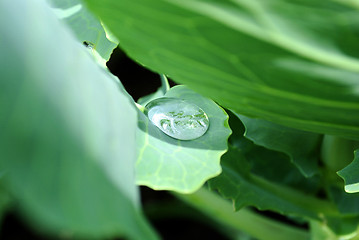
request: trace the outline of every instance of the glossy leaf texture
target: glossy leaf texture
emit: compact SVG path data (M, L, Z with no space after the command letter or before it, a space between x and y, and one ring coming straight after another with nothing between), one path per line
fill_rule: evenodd
M309 177L313 176L315 174L319 173L318 162L318 147L321 143L322 137L320 134L298 130L280 125L261 119L253 119L242 115L236 114L243 123L246 129L244 136L248 138L258 145L274 150L285 153L289 156L291 160L298 168L304 176Z
M204 135L194 140L181 141L170 137L165 134L149 121L149 120L143 113L139 113L139 121L137 135L137 150L139 154L136 166L136 176L138 184L148 186L156 190L171 190L183 193L190 193L195 191L202 186L205 181L217 175L221 172L220 161L221 157L227 149L227 140L231 132L228 123L228 115L219 106L209 99L198 94L184 86L174 86L163 96L167 97L184 99L195 104L204 110L210 121L209 128Z
M359 17L358 8L346 1L301 0L297 1L277 0L215 0L211 1L191 0L106 0L102 1L86 0L91 10L99 16L119 39L124 50L133 58L155 71L164 73L177 82L183 84L212 99L222 106L251 117L257 117L287 126L303 130L338 135L359 140L359 48L358 41Z
M58 18L67 24L76 36L78 40L84 43L90 49L97 52L105 61L108 61L113 50L118 45L118 40L111 37L111 33L105 31L106 30L98 18L95 17L86 7L82 0L47 0L51 5L54 12ZM62 47L60 42L59 44L53 43L56 45L53 47Z
M344 179L345 183L345 191L349 193L358 193L359 191L359 150L354 151L354 159L351 164L350 164L346 167L338 172L338 175Z
M0 124L1 128L0 141L0 168L3 175L2 184L14 199L18 211L36 228L56 234L67 232L71 237L88 239L126 236L132 239L157 239L140 212L138 193L134 177L135 153L135 136L137 116L135 107L122 88L106 71L98 66L85 48L56 17L45 1L0 0L0 75ZM62 43L60 47L54 43Z

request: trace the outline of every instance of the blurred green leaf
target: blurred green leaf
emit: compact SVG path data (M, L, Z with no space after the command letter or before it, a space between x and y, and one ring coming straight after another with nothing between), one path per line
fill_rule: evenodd
M357 233L359 222L359 217L357 216L345 216L343 217L328 217L325 222L325 223L331 231L335 233L336 237L336 239L347 239L353 240L357 239L352 237L357 237Z
M358 219L348 218L344 219L329 219L328 222L310 221L311 236L311 240L330 240L345 239L356 240L358 239L357 230Z
M261 119L253 119L242 115L236 114L241 120L245 126L246 130L244 134L247 138L251 139L255 144L274 150L285 153L289 156L291 160L306 177L310 177L319 172L318 165L318 153L317 149L320 144L322 137L318 134L303 131L283 126Z
M109 60L111 54L113 50L118 44L118 40L114 39L109 32L105 32L107 31L101 23L92 13L88 11L82 0L48 0L53 8L54 11L58 18L65 22L73 31L79 41L83 42L89 49L97 51L102 58L106 61ZM53 47L61 47L60 45L56 45Z
M4 174L3 183L14 198L20 211L35 228L56 233L65 233L78 238L104 238L124 235L132 239L157 239L140 212L138 194L138 190L134 183L136 112L134 105L116 81L95 63L90 55L83 47L56 18L48 5L43 1L0 0L0 53L0 72L1 76L0 87L0 168Z
M354 152L359 146L359 142L352 140L339 137L330 135L324 135L320 149L321 153L321 159L327 169L331 172L337 172L344 168L352 162L354 158Z
M119 39L122 47L130 56L155 71L165 73L177 82L182 83L217 102L222 106L248 116L257 117L297 129L343 136L354 139L359 139L359 46L359 17L357 5L342 1L301 0L297 1L277 0L215 0L211 1L193 0L118 0L85 0L89 5L90 9L99 16Z
M359 192L359 150L354 151L354 158L353 162L343 169L338 172L338 175L344 179L345 183L345 191L349 193L355 193Z
M139 125L137 134L139 155L136 167L137 184L145 185L157 190L172 190L183 193L188 193L196 191L208 179L218 175L221 171L220 162L220 158L227 149L227 140L231 132L228 125L228 116L219 106L209 99L205 98L189 89L184 86L175 86L166 93L164 97L171 97L189 100L204 110L209 118L210 121L209 128L203 136L194 140L186 141L177 140L168 136L151 123L143 113L140 113L139 119Z
M352 216L359 216L359 193L346 193L344 190L337 187L332 186L328 189L329 191L329 196L331 197L338 207L338 209L342 214Z
M335 239L335 234L330 231L325 224L322 224L322 223L318 221L313 220L309 222L311 223L310 224L311 240L321 240L330 238Z

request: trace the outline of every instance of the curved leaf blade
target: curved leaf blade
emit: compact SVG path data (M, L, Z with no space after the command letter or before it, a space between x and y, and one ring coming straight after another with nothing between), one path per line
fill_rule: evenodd
M221 173L220 158L227 149L227 139L231 132L227 123L228 117L224 111L211 100L203 97L184 86L175 86L168 91L164 96L184 99L192 102L202 108L206 113L210 120L210 124L209 128L205 134L197 139L189 141L183 141L177 140L166 135L149 121L147 117L142 113L140 113L139 119L139 125L137 134L139 155L136 166L136 175L138 184L148 186L156 190L171 190L183 193L190 193L195 191L202 186L205 181Z
M89 11L87 9L82 0L68 0L64 1L54 0L47 0L50 2L57 17L66 23L72 30L78 39L80 41L87 45L90 49L95 51L106 61L108 61L113 50L118 45L118 40L111 38L111 34L106 32L106 30L98 19Z
M329 197L330 196L331 197L338 207L338 210L343 214L351 216L359 216L359 193L350 193L343 191L343 189L336 186L332 186L328 188Z
M359 150L354 151L354 158L353 162L343 169L338 172L339 176L344 179L345 183L345 191L349 193L355 193L359 192Z
M318 159L317 148L321 142L322 138L321 135L309 132L299 130L287 127L264 120L260 119L253 119L242 115L236 114L237 117L241 119L246 129L244 136L248 138L258 145L274 150L285 153L289 156L292 161L305 177L310 177L319 172L318 165Z
M168 1L128 0L121 1L109 0L102 1L86 0L92 10L99 15L121 41L121 46L134 58L155 71L164 72L176 81L187 85L205 96L209 96L224 107L248 116L257 117L298 129L342 136L359 140L359 80L358 39L357 33L359 19L356 8L334 1L280 1L249 0L243 1Z
M280 184L272 182L249 172L250 164L248 160L245 156L242 151L231 147L228 152L221 158L223 173L217 177L209 181L211 189L216 189L221 193L223 197L228 198L233 200L235 209L238 210L246 206L253 206L261 210L272 210L287 215L292 215L313 219L320 219L322 213L336 214L334 206L330 204L321 202L314 197Z
M245 128L240 120L233 113L229 111L229 123L234 132L229 139L230 146L228 152L223 155L221 160L222 174L209 181L209 186L213 189L217 189L223 197L233 200L235 209L238 210L245 206L253 206L261 210L272 210L283 214L287 214L299 216L306 218L319 218L319 212L328 210L331 212L335 209L329 204L319 202L312 196L316 194L318 187L318 180L314 178L305 178L293 164L287 155L283 153L267 149L256 145L251 141L243 136Z
M37 228L55 233L66 232L77 238L105 238L122 235L135 239L157 239L140 212L138 194L134 181L135 147L135 136L137 117L134 105L119 85L102 69L97 65L83 47L56 18L44 1L6 1L0 1L0 51L2 55L0 59L0 124L1 128L0 141L0 168L4 174L3 181L4 185L14 198L21 213ZM51 43L61 42L63 48L52 48ZM37 26L30 32L28 26Z

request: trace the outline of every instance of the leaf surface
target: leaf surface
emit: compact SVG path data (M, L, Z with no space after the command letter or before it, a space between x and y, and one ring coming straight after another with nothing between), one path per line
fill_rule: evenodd
M309 218L319 219L319 214L313 209L308 208L305 206L311 202L310 206L316 205L316 207L320 205L314 201L315 197L309 197L308 201L297 192L280 184L274 183L250 173L248 170L249 168L249 163L242 153L236 149L231 149L221 158L223 173L219 176L209 181L211 189L218 189L222 195L226 198L232 199L234 202L235 209L238 210L245 206L254 206L261 210L271 210L288 215L294 215Z
M244 136L252 140L256 144L267 148L285 153L289 156L291 160L306 177L310 177L319 172L318 165L317 149L322 139L322 137L318 134L303 131L287 127L264 120L250 118L242 115L236 114L241 120L245 126L246 130Z
M164 96L178 98L188 100L203 109L210 121L209 128L205 134L199 138L188 141L183 141L172 138L166 135L148 120L144 114L140 112L139 121L139 125L137 135L139 156L137 162L136 169L137 183L141 185L145 185L157 190L172 190L183 193L188 193L196 191L208 179L218 175L221 171L220 162L220 158L227 149L227 140L231 132L228 125L228 116L219 106L209 99L205 98L184 86L175 86L168 91Z
M359 139L359 48L358 41L359 17L358 8L345 1L302 0L298 1L274 0L215 0L211 1L191 0L121 0L106 0L102 1L86 0L91 10L99 16L119 39L122 47L133 58L155 71L165 73L177 82L184 84L202 94L209 97L221 105L238 113L252 117L257 117L297 129L343 136L354 139Z
M54 11L58 18L65 22L72 30L78 39L80 41L87 45L89 49L96 51L105 61L108 61L113 50L118 45L118 40L114 39L109 32L106 32L106 30L99 20L89 11L87 9L82 0L48 0L53 8Z
M229 112L230 119L229 123L233 133L229 140L230 146L228 152L222 156L221 165L223 170L221 174L215 178L209 181L209 185L212 189L216 189L226 198L232 199L236 210L246 206L253 206L262 210L272 210L283 214L300 216L305 218L320 219L319 215L322 213L337 215L334 205L327 202L322 202L314 197L318 189L318 179L304 177L294 165L286 154L264 148L255 144L243 136L244 128L239 119L233 113Z
M346 167L338 172L338 175L344 179L345 183L345 191L349 193L358 193L359 191L359 150L354 151L354 160Z
M330 196L336 204L338 206L338 210L343 214L351 216L357 216L359 219L359 193L348 193L343 190L343 189L333 186L331 186L328 190Z
M138 190L134 183L136 112L134 105L116 81L103 69L98 66L86 50L55 17L49 6L43 1L0 0L0 53L0 72L1 76L0 87L0 167L4 186L14 198L21 213L36 228L56 234L65 232L78 239L107 238L121 235L134 239L157 239L140 212ZM53 44L61 42L61 48ZM35 26L29 32L29 26Z

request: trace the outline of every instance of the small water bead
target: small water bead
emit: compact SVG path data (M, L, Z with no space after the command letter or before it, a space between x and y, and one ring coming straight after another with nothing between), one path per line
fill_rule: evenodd
M166 134L176 139L183 140L192 140L200 137L205 134L208 129L209 125L209 120L205 112L201 108L194 104L186 100L174 98L163 97L154 100L148 103L145 107L145 113L152 123L158 127L162 131Z

